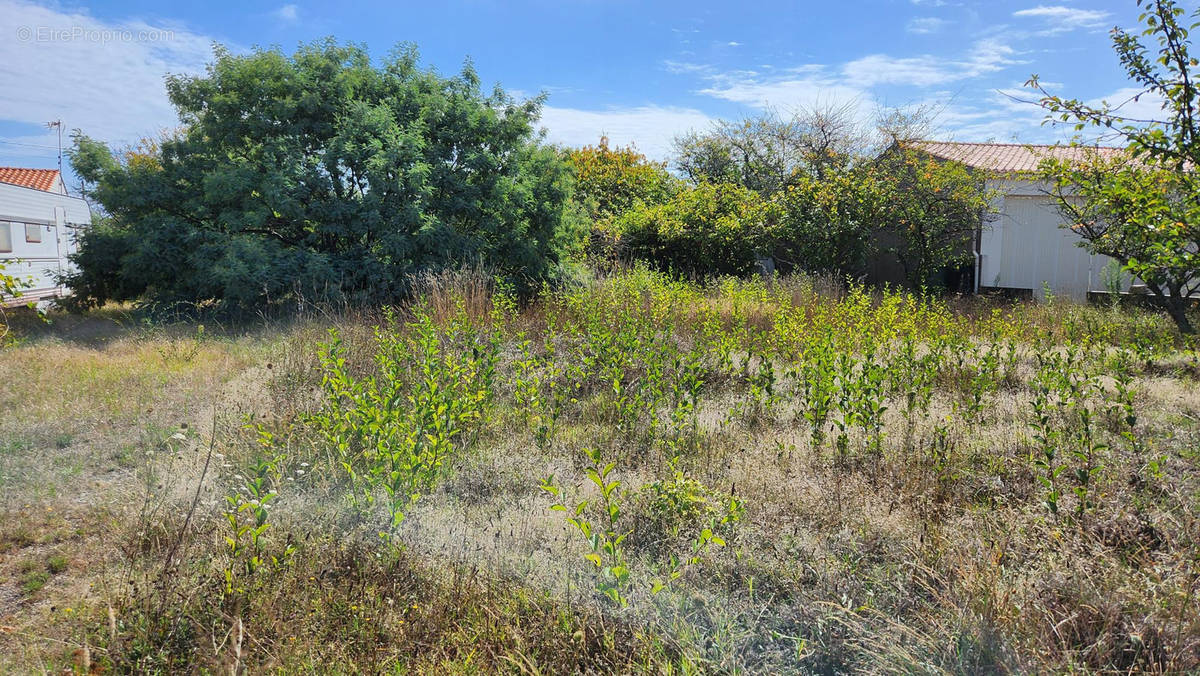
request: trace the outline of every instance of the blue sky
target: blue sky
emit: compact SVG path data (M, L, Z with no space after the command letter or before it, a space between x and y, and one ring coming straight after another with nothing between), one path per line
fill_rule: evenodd
M1025 0L1021 1L887 0L848 2L637 2L622 0L460 0L339 3L122 1L79 4L0 0L0 165L51 167L55 164L54 140L41 124L53 118L119 146L174 125L176 120L162 88L163 74L201 72L215 41L241 52L257 45L285 48L327 36L364 43L378 56L402 40L417 43L426 63L445 73L455 72L469 55L485 83L498 83L517 94L549 93L543 122L552 141L574 145L593 142L603 133L665 160L672 135L710 124L713 119L747 116L768 107L788 111L823 105L846 105L867 122L883 107L932 105L941 110L934 136L953 140L1038 142L1059 139L1065 132L1042 127L1040 110L1008 99L1033 72L1064 93L1090 100L1125 98L1129 87L1109 44L1108 29L1137 24L1135 1ZM1143 98L1137 105L1153 115L1154 102Z

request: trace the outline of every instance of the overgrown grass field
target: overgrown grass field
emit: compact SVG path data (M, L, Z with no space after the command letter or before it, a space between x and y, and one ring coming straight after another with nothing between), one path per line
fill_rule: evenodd
M795 278L693 284L633 269L520 303L476 274L430 277L417 302L378 312L309 312L302 318L238 326L142 325L118 309L19 328L0 359L0 656L5 671L224 671L769 673L1189 672L1200 668L1200 354L1157 313L1052 301L1039 305L876 292Z

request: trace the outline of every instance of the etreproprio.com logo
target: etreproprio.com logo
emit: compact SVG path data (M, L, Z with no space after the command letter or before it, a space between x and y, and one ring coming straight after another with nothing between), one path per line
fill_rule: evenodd
M103 43L128 42L155 42L173 40L174 31L162 29L102 29L79 26L65 27L39 26L18 26L16 30L16 39L20 42L69 42L73 41Z

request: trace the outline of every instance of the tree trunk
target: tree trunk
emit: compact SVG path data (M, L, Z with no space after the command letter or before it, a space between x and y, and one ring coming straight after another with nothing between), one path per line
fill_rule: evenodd
M1176 324L1179 330L1182 334L1189 335L1195 334L1195 330L1188 318L1187 313L1189 303L1189 299L1181 296L1179 289L1170 289L1170 295L1161 297L1169 314Z

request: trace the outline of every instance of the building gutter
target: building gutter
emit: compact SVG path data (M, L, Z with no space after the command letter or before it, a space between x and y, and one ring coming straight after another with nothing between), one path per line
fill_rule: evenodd
M981 255L977 246L975 251L973 251L975 262L975 273L973 276L973 295L979 295L980 284L979 277L981 273Z
M982 232L986 211L986 207L985 210L980 212L979 219L973 243L974 270L973 279L973 295L978 295L980 288L980 280L982 272L982 256L981 252L982 242ZM987 181L985 178L982 183L981 189L986 191L987 185Z

